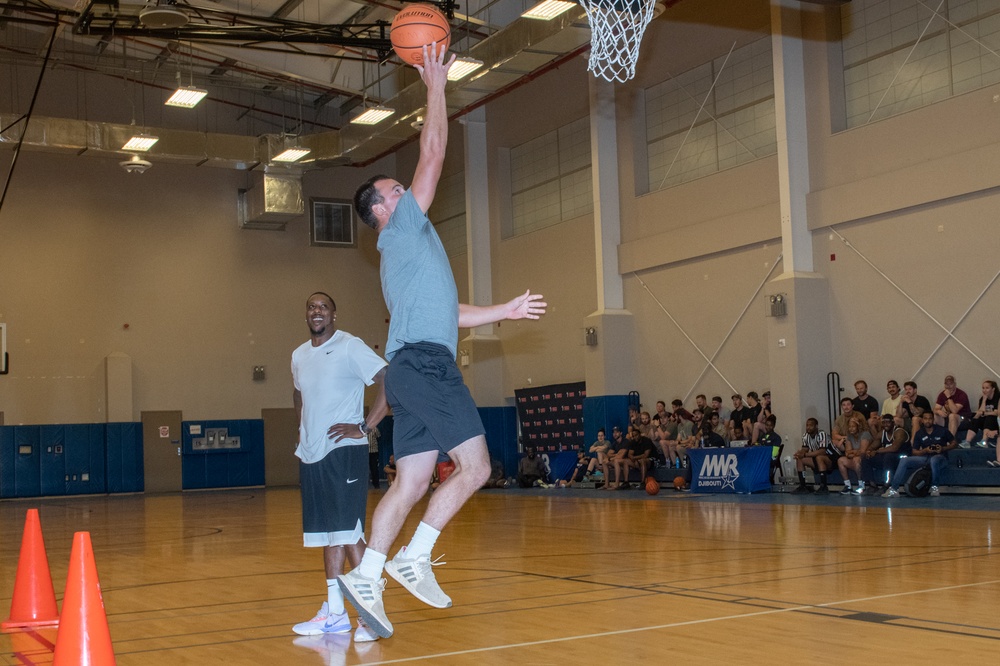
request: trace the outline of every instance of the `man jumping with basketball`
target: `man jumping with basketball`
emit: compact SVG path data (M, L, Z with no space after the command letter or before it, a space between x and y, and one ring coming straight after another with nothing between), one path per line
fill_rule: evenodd
M547 308L541 296L527 292L504 304L481 307L458 303L457 290L446 252L426 213L434 198L445 156L448 128L445 92L447 73L456 56L445 61L446 48L430 45L423 48L423 65L417 68L428 90L425 122L420 138L420 154L410 190L387 176L377 176L364 183L355 194L355 206L361 219L379 234L377 245L382 258L380 269L383 293L391 318L385 357L390 360L385 382L386 395L394 415L394 449L398 476L374 511L370 541L359 566L338 579L346 598L380 637L391 637L393 629L383 609L384 570L421 601L438 608L451 607L451 599L439 588L432 570L431 551L441 530L489 476L491 469L481 419L456 363L458 330L510 319L537 319ZM448 453L456 470L437 488L411 541L387 562L388 553L410 511L425 494L440 452Z

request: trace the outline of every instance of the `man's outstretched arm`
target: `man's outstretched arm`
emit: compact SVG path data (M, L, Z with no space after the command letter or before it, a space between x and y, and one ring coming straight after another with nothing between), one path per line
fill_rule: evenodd
M445 62L446 49L443 44L436 44L423 46L423 66L416 66L427 88L427 102L424 125L420 137L420 154L410 190L421 210L426 213L433 202L444 161L448 136L448 125L445 92L448 71L455 59L455 53Z
M477 306L465 304L459 304L459 328L471 328L508 319L537 319L546 312L547 303L542 300L543 296L539 294L532 294L530 290L506 303L487 306Z

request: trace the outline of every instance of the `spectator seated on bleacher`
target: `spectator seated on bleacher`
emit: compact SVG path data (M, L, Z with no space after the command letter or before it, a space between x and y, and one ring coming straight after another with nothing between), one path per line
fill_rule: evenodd
M982 384L982 394L978 403L978 407L969 422L965 440L969 447L975 441L977 446L987 447L992 439L995 447L998 434L998 401L1000 401L1000 392L995 381L991 380L984 380ZM1000 467L1000 452L997 459L986 462L992 467Z
M883 402L881 413L884 415L889 415L893 417L897 425L903 426L902 419L897 418L902 396L899 384L896 380L890 379L887 383L886 388L889 395Z
M659 445L665 464L670 467L674 467L677 461L678 425L676 418L673 414L667 414L665 420L661 419L660 426L655 442Z
M771 407L771 396L769 391L765 391L761 396L760 409L755 420L751 434L751 444L758 443L760 436L764 434L765 430L765 421L767 417L773 414Z
M629 432L630 443L626 455L623 460L623 471L625 483L619 487L628 488L629 472L633 469L639 470L639 483L644 484L646 477L647 470L652 467L655 448L651 440L637 429L631 428Z
M755 391L749 391L746 395L746 406L743 413L744 417L743 424L743 428L744 432L750 440L751 444L755 443L754 435L754 425L757 421L762 411L763 406L758 395Z
M725 427L720 423L718 414L713 412L710 420L703 419L702 424L702 437L701 446L704 448L719 448L726 447L727 443L724 437Z
M842 440L843 454L838 460L838 468L845 484L840 494L852 494L851 478L852 474L857 480L857 486L852 490L856 494L864 494L864 481L862 480L861 463L865 456L871 440L871 436L867 429L861 430L858 419L849 419L847 423L847 434Z
M960 430L967 429L972 416L971 403L966 392L957 387L954 375L947 375L944 380L944 387L938 396L933 408L935 415L935 423L947 427L952 434L956 436Z
M604 429L600 428L597 433L597 439L589 448L590 458L587 469L587 474L593 474L599 466L603 477L606 479L608 474L608 454L610 442L606 438L606 434Z
M612 429L612 438L609 445L607 463L609 471L604 473L604 490L611 490L617 489L621 481L621 474L624 463L624 459L628 453L628 441L622 434L621 430L616 426ZM614 471L614 482L611 481L610 471Z
M713 411L709 422L712 432L721 440L722 444L712 444L712 446L728 446L728 430L723 420L718 412Z
M875 398L868 393L868 386L866 380L860 379L853 384L857 395L852 400L854 411L861 413L867 419L874 413L879 413L879 404L876 398Z
M948 465L947 452L955 448L958 444L949 430L934 423L934 414L928 410L921 415L922 428L914 435L911 454L900 462L888 488L882 496L888 498L899 497L899 489L909 478L912 473L924 467L931 467L931 481L930 496L939 496L938 480L941 473Z
M888 481L896 471L901 455L907 455L910 449L909 436L905 429L896 424L893 414L880 414L881 423L878 436L873 438L870 445L862 459L862 480L867 484L865 488L877 490L880 484L887 485Z
M820 486L814 491L818 494L824 494L829 492L827 484L827 473L833 469L834 463L829 454L829 440L825 432L819 429L817 418L808 418L806 422L806 431L802 439L802 446L794 455L799 484L791 493L796 494L801 494L813 492L812 486L806 484L804 473L806 468L812 469L814 477L819 477Z
M921 418L923 413L933 410L927 397L918 394L918 387L915 381L906 381L904 385L904 392L901 398L898 416L903 427L908 429L912 443L914 435L921 429Z

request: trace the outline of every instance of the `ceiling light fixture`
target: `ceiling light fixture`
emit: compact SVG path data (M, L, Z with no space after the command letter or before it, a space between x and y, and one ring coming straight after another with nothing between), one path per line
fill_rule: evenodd
M159 141L158 137L141 133L132 136L122 147L122 150L129 151L146 152Z
M576 3L563 0L543 0L528 10L521 14L522 17L531 19L544 20L551 20L574 7Z
M139 20L145 28L160 29L179 28L187 24L190 19L186 12L176 6L176 0L157 0L155 5L144 7L139 13Z
M208 91L197 88L188 86L178 88L165 103L165 105L189 109L194 107L203 99L207 96Z
M467 76L473 72L481 68L484 64L482 61L468 57L458 57L449 70L447 78L451 81L457 81Z
M395 113L395 109L382 106L375 106L367 109L351 120L351 124L369 125L373 125L377 124Z
M311 152L311 150L297 146L293 146L286 149L271 160L274 162L284 162L288 163L295 162Z
M120 161L119 164L126 172L131 173L140 174L145 173L148 169L152 167L152 163L142 158L136 154L132 154L128 160Z

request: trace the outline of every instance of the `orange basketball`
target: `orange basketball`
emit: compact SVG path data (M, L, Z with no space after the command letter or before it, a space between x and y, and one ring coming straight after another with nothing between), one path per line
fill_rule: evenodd
M436 6L423 3L415 3L407 6L396 15L390 26L390 40L395 51L402 60L412 65L421 65L423 61L422 46L436 43L443 43L446 50L450 44L450 26L446 17Z
M660 486L656 479L649 475L646 480L645 485L645 489L648 495L654 495L659 494Z
M680 491L684 489L686 484L684 479L681 475L674 478L673 483L675 490Z

